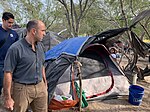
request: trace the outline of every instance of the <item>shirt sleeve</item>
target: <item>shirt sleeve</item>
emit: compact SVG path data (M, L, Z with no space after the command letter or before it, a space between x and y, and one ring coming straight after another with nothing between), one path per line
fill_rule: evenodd
M18 60L17 52L18 50L14 48L16 47L10 47L7 52L4 62L4 71L7 72L5 71L10 72L14 73L12 72L14 71L17 64L17 58Z

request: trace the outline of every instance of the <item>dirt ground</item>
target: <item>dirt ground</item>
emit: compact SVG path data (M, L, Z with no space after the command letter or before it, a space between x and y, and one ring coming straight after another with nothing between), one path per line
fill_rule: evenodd
M150 112L150 107L149 109L150 103L150 77L148 77L144 79L146 80L144 81L142 81L138 82L138 86L139 85L145 89L144 91L144 95L143 100L140 106L135 106L129 103L128 100L128 96L122 97L118 99L114 99L102 101L99 101L89 102L89 105L86 110L88 111L86 112Z
M144 78L146 79L142 81L137 81L137 85L139 85L144 88L144 94L142 102L140 106L135 106L129 103L128 100L128 95L126 96L120 97L117 99L106 100L102 101L97 100L95 101L91 101L87 103L89 104L87 108L82 109L83 112L150 112L150 76L148 76ZM150 68L150 62L149 64L148 59L139 59L139 60L137 65L142 68L144 68L147 64ZM4 109L2 103L3 105L3 101L1 96L0 98L0 112L9 112ZM125 63L126 65L126 61L125 59L122 63L122 67ZM71 110L67 111L70 112L74 112ZM61 111L53 111L56 112L63 112Z

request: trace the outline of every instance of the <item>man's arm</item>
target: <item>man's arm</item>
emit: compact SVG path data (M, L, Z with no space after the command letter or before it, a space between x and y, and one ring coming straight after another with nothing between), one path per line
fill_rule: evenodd
M47 87L47 82L46 78L45 67L43 66L42 72L43 80Z
M5 72L4 75L4 81L3 79L4 83L3 81L4 96L4 101L5 99L4 104L7 109L13 110L14 102L12 98L11 97L11 92L12 78L12 73L10 72Z

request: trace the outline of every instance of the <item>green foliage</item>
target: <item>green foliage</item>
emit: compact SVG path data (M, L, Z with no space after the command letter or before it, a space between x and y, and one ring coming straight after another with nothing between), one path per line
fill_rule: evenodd
M76 15L73 15L74 21L70 18L68 21L66 17L67 13L66 10L62 4L56 0L1 0L0 5L1 5L3 10L12 12L15 16L16 23L23 27L26 25L27 21L28 21L32 19L40 19L44 21L48 29L54 31L54 32L58 32L62 30L67 28L68 30L62 34L66 35L64 36L68 35L69 31L72 31L73 27L77 28L74 26L69 27L68 22L69 21L70 21L72 26L73 25L79 24L78 29L74 29L79 31L79 35L93 35L99 32L101 32L109 29L116 28L125 27L125 20L123 15L121 11L122 11L120 3L121 0L92 0L88 1L87 9L89 9L83 13L80 12L80 8L79 1L74 2L75 12L76 10ZM122 0L123 4L123 8L127 22L128 26L130 26L133 18L142 11L148 9L150 9L150 1L148 0ZM145 32L141 26L139 23L134 30L140 36ZM149 32L150 27L148 18L145 19L141 21L141 23L148 31ZM69 11L71 10L70 5L70 0L66 2ZM82 9L85 4L85 0L83 0L82 5ZM148 35L145 33L144 38L148 38ZM93 3L89 8L89 6L92 1ZM69 16L71 16L71 13L69 13ZM64 0L59 0L62 1Z

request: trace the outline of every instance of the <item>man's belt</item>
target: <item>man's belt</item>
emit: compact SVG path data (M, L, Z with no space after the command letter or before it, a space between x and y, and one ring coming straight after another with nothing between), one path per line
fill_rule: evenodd
M42 81L37 81L33 83L25 83L15 82L17 83L25 85L36 85L40 83Z

